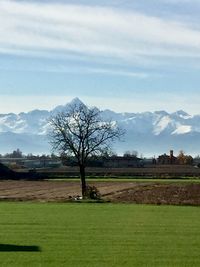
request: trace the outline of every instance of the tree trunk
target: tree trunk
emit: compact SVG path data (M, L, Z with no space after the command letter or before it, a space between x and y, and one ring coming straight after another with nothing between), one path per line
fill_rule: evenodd
M79 167L80 167L80 177L81 181L82 193L82 197L85 198L86 198L87 194L86 190L87 192L86 186L85 171L85 166L81 164Z

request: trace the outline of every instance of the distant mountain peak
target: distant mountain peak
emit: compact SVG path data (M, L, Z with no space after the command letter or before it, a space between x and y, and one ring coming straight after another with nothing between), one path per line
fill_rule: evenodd
M170 115L175 116L185 119L187 119L191 117L191 115L190 115L186 112L182 110L179 110L175 112Z
M72 99L67 105L80 105L85 104L77 97L76 97Z
M183 110L179 110L175 113L182 115L190 115L187 113Z
M159 111L155 111L154 113L160 115L166 116L170 114L169 113L163 110L157 110Z
M53 113L57 113L65 111L71 106L75 106L86 105L77 97L74 98L69 102L64 105L60 105L55 107L51 112L51 113L55 114Z

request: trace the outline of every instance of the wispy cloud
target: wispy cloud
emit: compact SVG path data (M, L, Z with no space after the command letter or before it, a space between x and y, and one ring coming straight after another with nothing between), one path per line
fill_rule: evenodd
M172 4L186 4L184 3L189 4L200 4L200 1L198 0L160 0L160 2L162 2Z
M101 74L110 75L124 76L140 78L142 79L144 78L148 78L149 76L149 74L144 72L135 72L120 70L114 70L102 68L103 69L97 68L90 68L88 69L87 69L89 73Z
M114 58L122 61L137 62L148 59L159 60L162 58L179 57L192 58L200 56L200 30L192 28L177 21L173 21L149 16L131 11L127 11L116 9L95 6L71 5L66 4L22 2L3 0L0 3L0 53L14 53L18 54L31 55L35 54L41 56L46 55L54 57L56 54L71 55L77 55L90 57L109 58Z
M55 63L51 66L47 65L48 64L42 65L28 65L24 66L23 64L21 65L16 65L16 64L13 66L8 64L5 66L0 66L0 70L8 71L23 72L30 72L51 73L58 73L77 74L83 74L88 75L86 74L92 75L90 74L101 75L102 75L123 76L144 79L149 77L149 75L147 72L137 71L133 71L121 69L106 68L92 67L75 67L56 64ZM158 73L154 75L158 76Z

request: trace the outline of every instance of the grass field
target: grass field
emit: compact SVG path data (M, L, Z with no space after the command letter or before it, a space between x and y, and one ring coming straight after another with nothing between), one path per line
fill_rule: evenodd
M145 177L141 178L133 177L129 176L131 177L117 177L113 178L97 177L87 177L87 181L90 182L145 182L145 183L147 182L152 183L150 182L167 183L200 183L200 178L189 177L171 178L161 178L163 179L155 178L147 178ZM80 178L55 178L51 179L47 179L45 180L52 181L57 181L76 182L80 182Z
M200 211L199 207L169 206L134 205L116 204L89 204L25 203L10 203L0 202L0 267L44 266L89 267L135 266L140 267L147 266L160 267L164 266L173 267L187 267L200 266Z

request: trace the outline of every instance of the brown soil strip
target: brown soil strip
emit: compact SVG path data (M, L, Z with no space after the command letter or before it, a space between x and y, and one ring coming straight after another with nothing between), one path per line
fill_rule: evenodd
M115 181L117 182L93 182L89 184L96 186L100 191L104 199L110 200L111 202L132 203L157 204L191 205L200 205L200 184L171 184L151 183L121 182ZM40 201L67 201L70 196L81 195L80 182L52 181L23 181L0 181L0 200L16 200L25 201L29 200Z

